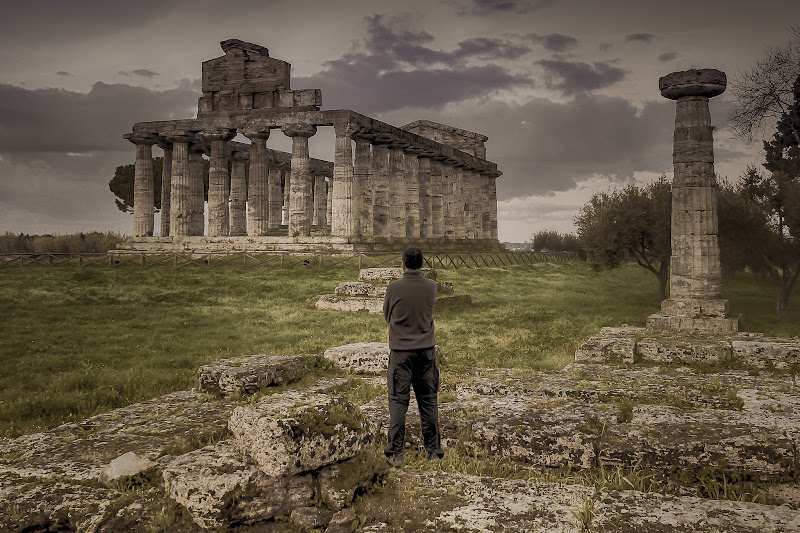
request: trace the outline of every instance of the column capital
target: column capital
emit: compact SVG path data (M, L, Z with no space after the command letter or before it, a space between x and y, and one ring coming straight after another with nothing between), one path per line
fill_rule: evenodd
M201 137L206 143L210 143L214 141L229 141L236 136L236 130L232 129L224 128L218 128L214 129L203 130L201 133Z
M727 84L726 74L716 69L691 69L693 70L674 72L659 78L659 89L663 97L674 100L684 97L695 96L710 98L720 95L725 91Z
M182 143L187 144L191 143L195 141L195 133L187 130L170 130L163 133L163 138L172 143Z
M270 128L265 129L267 130L257 129L246 130L241 133L253 142L257 140L267 140L270 135Z
M157 134L151 133L138 133L134 132L124 134L123 137L132 143L137 145L142 144L147 145L151 145L159 143L160 138Z
M316 126L309 124L299 123L284 124L281 129L284 134L290 137L303 137L308 138L316 134L317 130Z
M361 131L361 127L357 124L349 122L334 122L335 137L352 137Z

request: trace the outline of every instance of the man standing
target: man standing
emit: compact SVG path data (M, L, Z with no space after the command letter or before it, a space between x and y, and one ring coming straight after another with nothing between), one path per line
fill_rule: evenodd
M410 387L413 386L420 413L422 432L428 460L440 459L444 456L441 446L438 417L438 401L439 373L436 362L433 313L437 288L437 282L423 277L421 270L423 263L422 251L416 247L409 247L402 254L403 278L392 282L388 285L383 307L385 319L389 326L389 343L390 353L387 378L390 420L388 434L388 444L384 452L393 465L403 464L403 452L406 414L410 398Z

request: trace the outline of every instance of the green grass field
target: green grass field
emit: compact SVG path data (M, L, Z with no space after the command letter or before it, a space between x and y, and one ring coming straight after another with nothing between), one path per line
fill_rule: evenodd
M0 436L10 436L37 431L177 390L194 387L198 367L218 359L247 354L322 353L326 348L352 342L387 340L387 328L381 315L316 310L305 301L312 296L331 292L340 281L357 280L357 268L339 266L276 268L231 266L174 268L162 266L145 269L127 265L112 269L99 266L0 268ZM560 262L498 268L439 270L439 279L453 281L457 293L471 293L473 305L436 311L437 340L443 348L442 373L453 377L474 367L559 368L570 361L577 346L604 325L644 325L647 316L659 308L655 276L634 265L595 275L584 262ZM800 335L800 306L792 300L788 314L778 317L774 311L774 289L770 282L741 274L724 279L724 296L730 299L732 312L745 313L744 329L789 337Z

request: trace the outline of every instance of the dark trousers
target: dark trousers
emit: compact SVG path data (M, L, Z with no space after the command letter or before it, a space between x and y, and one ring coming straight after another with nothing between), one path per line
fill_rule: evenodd
M426 451L441 457L442 453L438 417L438 398L439 376L435 355L435 348L408 351L390 350L387 380L390 418L389 422L388 441L385 454L390 456L403 453L406 416L410 398L410 387L413 386L420 413L422 434Z

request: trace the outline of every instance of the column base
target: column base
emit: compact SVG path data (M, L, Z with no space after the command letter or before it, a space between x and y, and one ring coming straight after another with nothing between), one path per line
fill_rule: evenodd
M741 315L728 316L728 301L720 299L674 299L670 298L661 303L661 312L649 316L647 320L647 328L652 330L677 332L684 331L711 332L734 332L739 331Z

